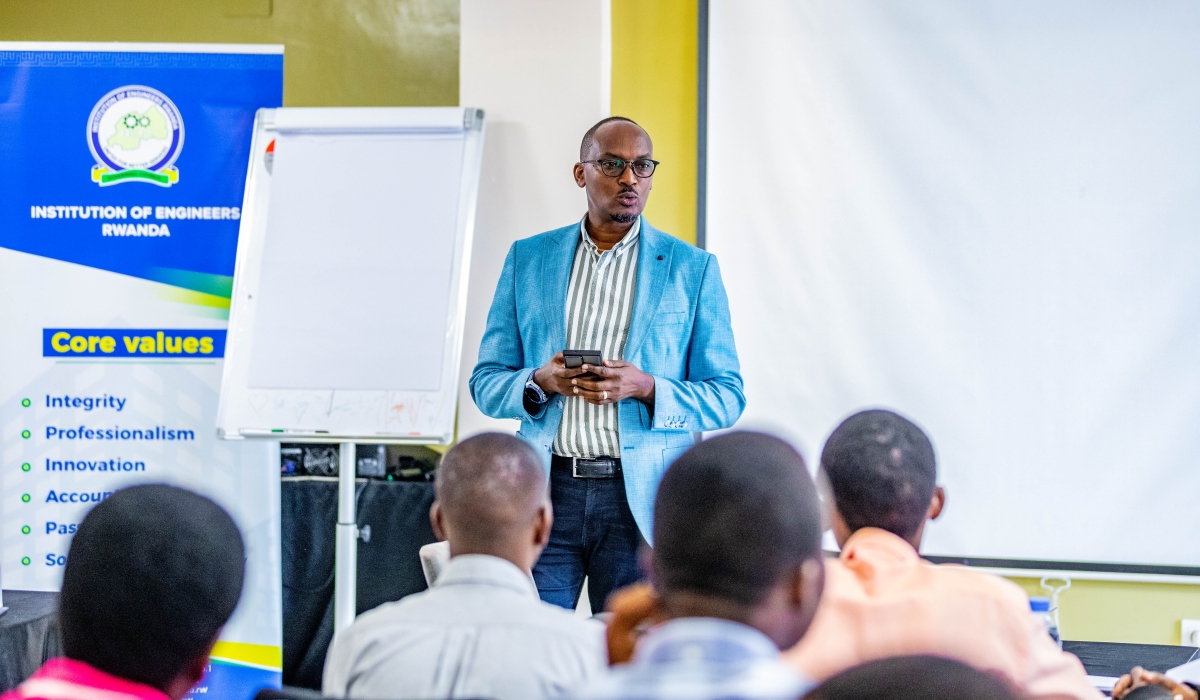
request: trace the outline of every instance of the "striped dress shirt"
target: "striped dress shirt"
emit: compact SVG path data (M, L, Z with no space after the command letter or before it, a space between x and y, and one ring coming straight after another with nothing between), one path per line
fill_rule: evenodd
M600 251L586 231L586 215L580 225L580 234L569 280L566 304L566 334L568 349L600 350L606 360L622 360L631 320L636 289L641 220L640 216L623 239L608 251ZM620 456L620 447L617 403L595 406L576 396L566 396L563 416L552 448L555 455L574 457Z

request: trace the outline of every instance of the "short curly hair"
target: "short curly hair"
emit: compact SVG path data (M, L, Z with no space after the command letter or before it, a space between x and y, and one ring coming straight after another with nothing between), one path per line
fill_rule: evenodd
M84 662L111 675L164 690L200 655L205 653L234 611L242 591L245 568L245 548L241 534L229 514L212 500L187 490L163 484L147 484L121 489L94 507L80 523L69 550L59 602L64 656Z
M653 530L653 558L657 583L663 592L687 591L704 593L743 605L757 605L780 581L807 560L821 557L821 524L816 489L800 454L782 439L760 433L738 431L707 439L688 450L670 465L660 483L655 504Z
M839 514L852 531L867 527L881 528L906 539L916 534L924 521L936 484L936 462L933 446L923 431L911 421L892 411L875 409L859 412L846 419L835 429L826 442L821 455L820 468L828 480Z

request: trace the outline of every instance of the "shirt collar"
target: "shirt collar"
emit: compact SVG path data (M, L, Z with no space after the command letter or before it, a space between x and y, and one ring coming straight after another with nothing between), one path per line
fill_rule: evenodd
M683 663L704 665L778 659L780 654L778 647L763 633L749 626L728 620L715 618L678 618L653 628L639 643L635 656L636 661L653 665Z
M108 674L81 661L61 657L49 660L16 690L19 697L59 700L86 698L90 700L168 700L166 694L156 688Z
M901 571L915 568L920 565L921 559L916 550L905 540L890 532L879 528L865 527L854 532L842 548L839 558L842 564L855 573L859 579L871 579L896 575Z
M482 585L508 589L540 600L536 586L530 576L508 560L490 555L474 554L463 554L451 558L449 563L433 584L435 588L465 584Z
M618 253L632 246L639 236L642 218L640 214L627 233L610 251ZM600 252L588 233L586 227L587 215L585 214L580 223L580 234L583 242L593 254L600 254Z

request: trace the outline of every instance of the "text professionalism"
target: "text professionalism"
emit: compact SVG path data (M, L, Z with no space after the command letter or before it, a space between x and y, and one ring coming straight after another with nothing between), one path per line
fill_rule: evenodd
M240 220L241 212L239 207L195 206L142 206L52 205L41 206L30 205L30 219L75 219L120 220L126 219L145 220L152 218L156 220ZM170 229L166 223L101 223L101 235L107 237L170 237Z
M70 440L158 440L167 441L186 440L190 441L195 440L195 434L193 430L175 429L169 429L164 426L154 426L150 428L140 429L121 428L117 426L112 428L92 428L82 426L65 428L54 426L46 426L45 439Z

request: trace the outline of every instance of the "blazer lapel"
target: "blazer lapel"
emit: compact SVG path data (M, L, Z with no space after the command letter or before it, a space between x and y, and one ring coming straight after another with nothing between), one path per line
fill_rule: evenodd
M638 261L637 286L630 330L625 347L624 356L627 361L636 355L648 331L662 296L672 263L673 244L669 236L653 228L643 216Z
M556 348L555 352L566 348L565 309L568 285L574 256L580 234L579 223L572 227L566 227L556 234L545 239L542 248L541 259L535 262L539 267L533 272L543 279L544 285L539 295L541 311L551 348Z

